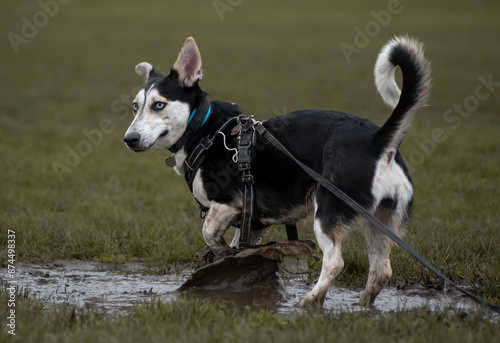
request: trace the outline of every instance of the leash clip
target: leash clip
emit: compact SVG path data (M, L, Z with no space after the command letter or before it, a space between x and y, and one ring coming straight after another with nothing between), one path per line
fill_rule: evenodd
M241 128L240 132L245 131L249 131L247 130L253 129L254 123L255 122L254 117L253 115L249 116L247 116L242 114L237 117L237 122L241 127Z

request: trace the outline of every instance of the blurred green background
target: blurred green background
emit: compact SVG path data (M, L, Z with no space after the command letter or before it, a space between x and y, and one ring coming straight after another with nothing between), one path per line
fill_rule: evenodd
M474 1L297 1L228 0L214 1L177 0L173 1L42 1L3 1L0 14L0 69L1 81L0 104L0 225L2 229L2 265L5 265L6 229L16 231L18 260L44 260L58 258L79 258L112 261L144 260L161 265L189 261L204 250L197 207L183 180L163 164L169 152L157 150L138 155L127 150L121 140L132 118L130 103L144 80L133 71L136 64L145 60L168 73L186 37L194 35L202 55L204 70L203 88L212 98L238 103L244 112L263 119L299 109L335 109L365 117L380 125L390 116L390 110L383 104L373 84L372 68L380 48L395 35L408 34L423 42L432 67L433 86L429 105L418 114L400 150L410 163L416 190L415 214L406 240L452 277L462 276L490 297L498 297L500 256L499 210L500 140L500 87L495 83L482 101L475 95L481 77L499 82L500 32L500 2L491 0ZM362 236L356 231L345 246L346 273L362 275L353 285L362 286L367 265ZM395 278L429 280L429 274L397 249L394 261ZM453 107L464 103L473 110L463 119ZM301 237L313 238L310 222L301 223ZM441 129L447 139L431 143L433 130ZM349 45L356 51L347 57L340 47ZM284 239L283 230L275 230L270 238Z

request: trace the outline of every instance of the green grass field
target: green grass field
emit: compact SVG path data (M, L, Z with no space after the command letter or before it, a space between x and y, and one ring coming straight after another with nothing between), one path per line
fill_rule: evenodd
M500 4L496 1L368 1L348 2L318 1L146 1L69 1L65 5L54 0L48 8L35 1L5 2L0 13L1 53L0 134L2 145L0 164L0 266L7 267L7 230L15 231L17 261L44 261L67 258L120 262L143 261L167 271L189 262L205 250L197 206L183 180L163 163L169 152L157 150L138 155L126 150L122 138L132 118L130 103L143 80L133 71L136 64L146 60L162 70L169 71L185 38L194 35L203 57L204 79L200 85L212 98L238 103L245 112L262 119L298 109L335 109L363 116L381 125L390 113L373 86L372 70L378 51L393 35L407 33L424 42L432 68L433 85L429 105L418 114L400 150L410 167L416 190L415 207L405 240L453 280L470 287L483 298L500 304L500 137L499 59L500 55ZM436 313L424 310L387 314L376 319L360 314L305 313L292 318L268 312L239 312L223 306L180 301L172 304L139 304L132 314L118 318L66 308L54 308L29 298L19 300L16 336L11 337L2 321L0 341L47 342L91 341L126 342L148 337L150 341L331 341L419 341L491 342L500 328L479 314ZM356 229L344 243L345 269L336 281L337 286L360 288L366 281L368 266L363 235ZM409 281L430 285L441 282L398 247L392 252L393 284ZM310 219L300 224L300 238L313 238ZM283 228L272 232L268 239L285 240ZM348 57L341 49L342 42L356 48ZM248 337L233 336L243 329L256 334ZM364 40L358 37L360 31L368 33ZM2 305L0 317L8 316ZM3 289L2 303L8 301Z

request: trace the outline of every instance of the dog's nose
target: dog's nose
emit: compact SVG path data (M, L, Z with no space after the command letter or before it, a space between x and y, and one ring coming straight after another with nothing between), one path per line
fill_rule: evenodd
M132 133L127 133L124 138L124 142L126 143L128 147L132 147L136 146L138 142L139 142L141 137L139 133L135 132L130 132Z

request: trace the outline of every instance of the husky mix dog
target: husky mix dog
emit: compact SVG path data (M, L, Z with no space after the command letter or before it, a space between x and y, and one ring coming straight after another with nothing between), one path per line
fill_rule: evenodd
M366 119L337 111L302 110L263 121L262 125L301 161L318 172L367 209L395 233L402 235L412 207L414 192L410 176L398 148L416 113L426 102L430 86L430 69L419 42L407 37L399 37L390 41L381 51L376 62L374 72L376 87L384 101L393 108L391 116L381 128ZM235 163L238 125L221 129L224 123L242 113L237 105L220 101L209 101L199 85L202 75L202 62L200 53L194 39L190 37L186 40L170 73L166 76L145 61L136 66L136 72L147 79L133 102L134 119L127 131L124 140L128 148L136 152L143 152L154 146L170 150L173 154L170 163L179 174L184 174L194 197L207 212L202 231L205 242L218 258L231 254L231 247L238 247L239 231L229 247L223 237L229 226L239 226L243 204L243 184ZM354 224L358 214L318 184L297 165L257 134L252 164L254 182L255 201L250 244L258 244L272 225L297 223L312 212L314 216L314 234L323 253L321 273L317 283L298 305L322 304L333 281L343 267L341 248L342 239ZM370 267L367 283L359 301L359 305L370 305L388 282L392 272L389 256L393 242L367 221L365 228ZM211 146L204 148L201 162L195 169L189 163L189 157L203 138L209 136L213 137ZM403 76L401 91L395 80L395 67L400 66Z

